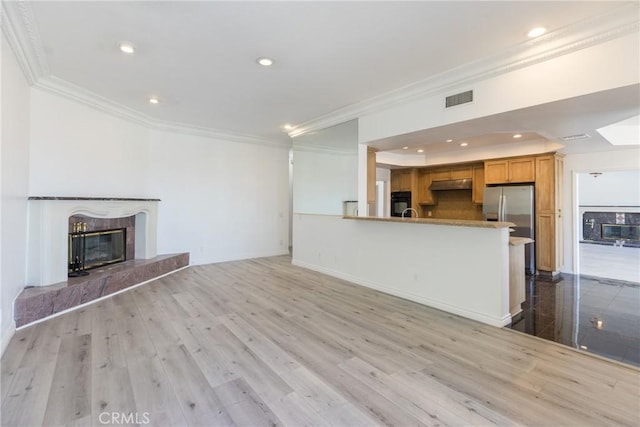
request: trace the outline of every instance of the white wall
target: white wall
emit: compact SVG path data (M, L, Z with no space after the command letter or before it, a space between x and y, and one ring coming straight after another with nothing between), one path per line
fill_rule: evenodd
M29 191L31 196L104 196L127 197L155 197L149 192L148 173L150 151L149 142L149 131L143 126L101 112L45 91L33 88L31 92L31 111L30 184Z
M640 171L640 148L628 148L630 149L568 155L564 158L563 201L563 210L565 214L563 218L564 262L562 272L574 274L577 270L577 247L581 221L578 208L578 185L577 175L580 173L597 171L601 172L614 171Z
M158 253L190 251L192 264L197 264L275 255L288 253L289 239L289 182L288 171L289 151L288 147L272 147L215 140L208 138L164 132L151 131L149 164L151 193L162 200L159 205L158 240Z
M358 200L358 121L353 121L301 136L294 139L293 144L293 212L335 215L343 215L343 201Z
M360 117L359 141L363 143L402 134L519 109L638 83L640 74L640 55L637 34L630 34L622 37L506 73L491 77L491 74L484 80L456 88L445 88L446 92L435 93L414 101L402 102L389 108ZM470 89L474 90L474 103L444 110L444 96Z
M192 264L207 263L288 253L288 146L268 146L219 140L207 137L155 130L114 117L67 99L33 88L32 93L31 195L56 196L101 196L159 198L158 239L158 253L190 252Z
M640 170L633 171L616 171L602 172L602 175L595 177L586 172L579 173L579 197L578 204L581 206L615 206L640 207ZM592 172L599 172L595 170Z
M29 87L3 34L1 49L1 117L0 121L1 133L0 151L1 169L1 199L0 204L1 210L0 225L1 237L0 254L1 258L0 269L0 330L2 351L6 347L15 327L12 315L13 300L23 288L26 272L26 241L27 219L27 202L29 171L28 155L29 143L29 110L30 106Z

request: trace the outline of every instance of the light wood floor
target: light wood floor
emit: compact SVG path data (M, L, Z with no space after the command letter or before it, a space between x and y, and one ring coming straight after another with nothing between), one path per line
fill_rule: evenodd
M175 425L405 426L432 425L638 426L640 422L640 371L513 331L487 326L290 265L290 257L271 258L192 267L139 288L17 332L2 359L2 424L7 426L56 425L103 425L99 422L131 414L142 424L162 426Z

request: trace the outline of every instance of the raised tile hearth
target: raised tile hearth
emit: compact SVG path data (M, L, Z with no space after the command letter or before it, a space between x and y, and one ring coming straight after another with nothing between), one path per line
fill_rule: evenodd
M105 268L92 270L88 276L70 278L66 281L47 286L31 287L24 289L15 301L14 312L16 326L20 327L63 311L131 287L189 265L189 253L162 255L149 259L135 259L115 264Z

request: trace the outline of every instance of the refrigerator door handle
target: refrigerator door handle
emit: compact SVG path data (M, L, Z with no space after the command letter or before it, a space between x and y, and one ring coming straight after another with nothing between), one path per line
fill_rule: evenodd
M505 195L503 195L501 204L502 208L501 214L502 218L501 221L505 222L506 220L506 214L507 210L506 203L507 205L507 200Z
M503 207L504 200L504 196L502 195L501 194L498 198L498 221L503 222L504 220L504 205Z

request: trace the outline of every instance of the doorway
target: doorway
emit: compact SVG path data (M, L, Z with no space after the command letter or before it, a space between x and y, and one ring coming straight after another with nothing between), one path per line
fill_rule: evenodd
M577 174L578 203L577 216L577 255L578 267L577 272L581 275L640 283L640 210L640 171L613 171L582 173Z

